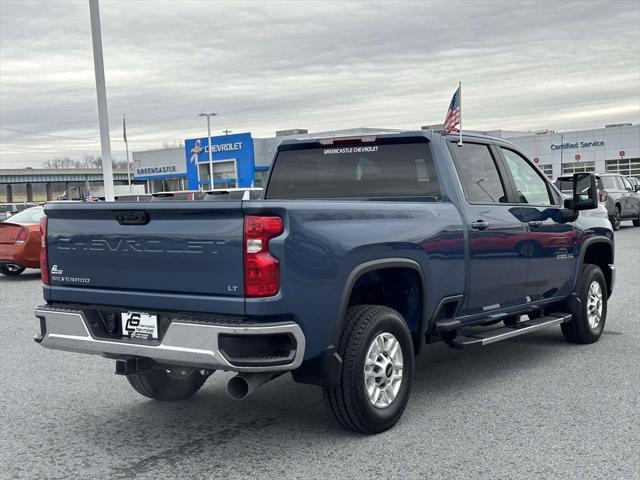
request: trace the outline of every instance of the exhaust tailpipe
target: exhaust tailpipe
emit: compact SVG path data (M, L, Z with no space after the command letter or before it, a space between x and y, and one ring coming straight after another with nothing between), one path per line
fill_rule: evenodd
M233 377L228 381L227 388L228 393L233 399L240 400L245 398L257 390L261 386L270 381L283 374L285 372L258 372L256 373L240 373Z

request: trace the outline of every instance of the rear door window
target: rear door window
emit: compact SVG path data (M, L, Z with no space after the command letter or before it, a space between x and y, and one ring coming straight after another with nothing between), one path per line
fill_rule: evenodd
M619 176L621 177L618 177L622 184L622 188L628 190L632 190L632 187L630 182L625 177Z
M268 199L386 198L420 197L431 201L440 200L441 192L429 146L425 141L417 143L391 143L326 146L280 151L275 161L265 196Z
M466 143L461 146L451 143L450 148L459 177L467 200L471 203L486 204L507 202L504 185L501 178L495 161L487 145L470 143Z
M601 177L602 188L605 190L618 190L619 188L615 179L615 176L605 176Z

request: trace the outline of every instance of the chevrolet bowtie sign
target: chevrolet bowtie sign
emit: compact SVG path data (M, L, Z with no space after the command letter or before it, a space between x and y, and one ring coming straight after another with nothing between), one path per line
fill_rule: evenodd
M237 142L233 143L229 143L216 145L212 145L212 152L214 153L218 152L235 151L242 149L242 142ZM205 153L208 153L208 145L205 145L204 150Z
M232 142L234 143L216 144L212 144L212 153L223 152L237 151L242 150L243 142ZM190 150L191 156L190 160L194 163L198 163L199 154L204 153L208 154L209 148L207 144L202 148L202 142L198 138L195 142L194 147ZM200 160L202 161L209 160L205 158Z

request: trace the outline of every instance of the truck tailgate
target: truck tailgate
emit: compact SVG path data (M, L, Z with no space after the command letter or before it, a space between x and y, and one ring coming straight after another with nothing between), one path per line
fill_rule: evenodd
M52 291L57 287L68 287L74 289L100 289L125 292L128 299L136 292L144 293L149 300L167 295L243 297L243 216L240 202L159 202L155 203L96 203L92 204L58 203L49 204L46 209L48 220L48 252ZM64 293L57 293L52 299L65 301ZM78 295L70 295L77 300Z

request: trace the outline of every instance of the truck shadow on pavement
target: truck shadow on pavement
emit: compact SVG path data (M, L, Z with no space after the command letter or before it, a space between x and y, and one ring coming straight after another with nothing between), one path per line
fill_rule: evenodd
M86 424L80 429L97 448L107 450L115 448L111 439L119 437L118 449L127 449L130 461L114 469L114 478L128 478L153 471L160 464L175 465L190 457L206 455L215 471L216 461L224 471L230 465L253 460L247 457L247 445L278 445L278 451L285 453L287 448L306 442L329 445L334 441L362 442L377 441L386 435L401 435L404 428L411 425L413 416L426 414L434 408L480 392L498 388L500 383L520 381L543 363L557 369L557 358L566 354L566 348L581 348L566 343L559 331L554 329L473 351L456 351L443 344L427 346L417 360L412 394L406 413L395 428L376 437L361 436L344 431L335 425L324 408L320 388L311 385L295 384L288 374L267 384L245 400L235 401L226 395L226 381L232 375L216 372L201 391L190 400L168 403L155 402L139 398L133 391L118 405L102 414L102 425ZM106 430L111 430L110 435L104 435Z

